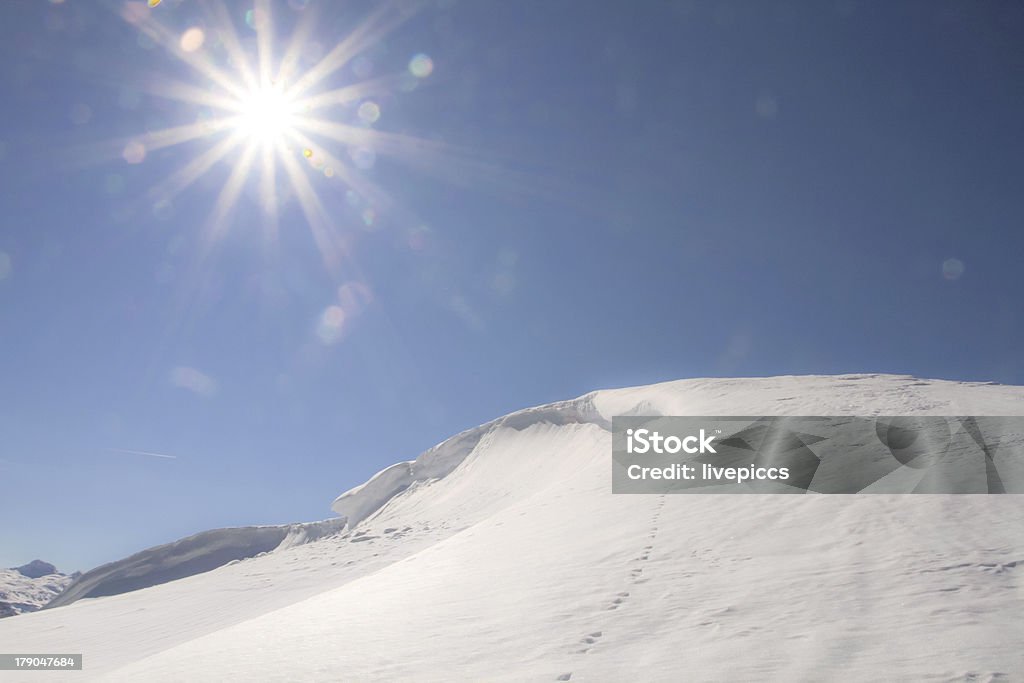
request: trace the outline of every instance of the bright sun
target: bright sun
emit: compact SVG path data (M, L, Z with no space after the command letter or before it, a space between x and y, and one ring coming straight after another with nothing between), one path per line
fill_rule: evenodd
M228 228L230 215L251 175L259 175L259 197L268 244L275 244L282 203L295 202L304 216L326 263L335 264L346 243L335 218L321 200L319 192L341 191L347 205L358 211L361 226L372 230L380 206L388 204L386 195L364 172L372 167L378 154L388 154L421 164L444 146L428 146L422 140L377 129L382 112L377 97L393 95L397 87L407 92L434 70L429 56L416 53L401 72L358 81L342 75L346 66L415 14L407 2L384 3L328 50L312 40L318 12L304 2L287 3L299 14L289 40L275 41L274 13L280 5L267 0L251 0L252 9L245 12L245 26L255 32L255 42L238 34L226 2L202 3L205 24L197 23L180 33L170 25L191 23L193 10L182 4L124 2L121 17L192 70L195 76L186 80L162 78L148 89L152 95L195 106L196 119L109 142L112 154L119 153L128 164L141 164L152 151L198 140L206 142L177 169L162 177L148 192L155 205L166 205L224 160L229 171L203 228L205 244L213 244ZM165 25L160 18L170 12L181 14Z
M251 143L272 146L287 138L292 132L296 122L295 113L296 108L294 103L281 89L274 85L268 85L249 92L239 103L239 117L236 130L246 137Z

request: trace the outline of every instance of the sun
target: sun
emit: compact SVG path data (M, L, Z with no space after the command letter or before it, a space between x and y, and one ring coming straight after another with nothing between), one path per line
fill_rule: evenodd
M244 15L246 35L240 35L230 12L237 6L213 0L196 5L127 1L119 9L121 18L192 71L191 77L160 77L143 88L147 94L192 106L196 119L103 143L104 152L134 165L143 163L153 151L199 141L177 169L166 172L146 194L155 206L167 204L218 166L229 170L200 233L204 250L217 243L231 224L233 209L242 197L255 197L262 212L267 247L274 248L285 205L298 206L328 267L334 269L347 252L350 230L373 230L382 208L395 206L369 174L378 155L388 155L422 167L445 145L379 129L382 118L381 99L392 99L396 92L409 92L434 69L430 58L419 52L407 64L393 63L400 71L363 77L345 66L381 43L385 36L415 15L421 5L400 0L381 3L335 43L326 47L314 40L318 11L304 2L256 0ZM275 36L281 19L295 18L290 36ZM243 192L253 177L258 177L258 192ZM334 206L321 200L334 194ZM339 225L340 220L350 220L352 225Z
M292 136L297 122L296 111L296 102L285 93L284 89L273 83L252 90L239 100L239 116L234 129L253 145L273 147Z

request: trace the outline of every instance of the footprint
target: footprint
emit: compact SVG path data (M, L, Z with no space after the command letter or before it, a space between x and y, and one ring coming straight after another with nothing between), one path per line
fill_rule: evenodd
M568 672L561 675L556 678L555 680L560 681L569 681L573 675L572 672Z

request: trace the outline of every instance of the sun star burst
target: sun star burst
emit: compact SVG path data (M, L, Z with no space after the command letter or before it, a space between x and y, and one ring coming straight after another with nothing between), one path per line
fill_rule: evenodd
M255 55L246 51L224 2L202 3L204 20L180 33L161 22L160 13L174 9L162 3L125 2L121 17L192 70L195 77L189 81L163 79L146 87L148 94L196 106L198 120L115 141L122 157L130 164L142 163L151 151L197 140L208 143L152 188L149 195L153 202L168 202L224 161L231 168L210 213L203 236L208 246L222 236L230 222L230 215L251 175L259 175L259 195L269 240L275 241L284 185L301 210L326 263L340 250L339 230L318 193L330 186L368 204L361 217L376 216L386 199L384 193L362 172L378 153L415 157L425 155L424 141L374 129L381 112L374 98L394 92L398 82L425 78L423 55L417 55L405 73L356 82L331 83L345 66L414 14L417 5L406 1L384 2L306 70L300 71L301 54L315 27L315 7L306 7L279 57L275 59L274 17L270 0L258 0L245 16L246 25L256 32Z

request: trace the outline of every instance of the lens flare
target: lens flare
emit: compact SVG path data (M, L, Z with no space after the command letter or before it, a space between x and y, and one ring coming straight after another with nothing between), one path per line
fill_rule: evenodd
M961 260L954 258L949 258L943 262L942 269L943 277L947 280L951 281L958 280L963 274L965 270L965 266Z
M205 34L201 28L197 27L191 27L184 32L180 38L179 45L182 50L187 53L195 52L201 48L205 41Z
M317 335L323 344L330 345L337 343L341 338L346 318L344 310L340 306L332 305L326 308L321 314L317 327Z
M126 144L122 152L123 159L129 164L140 164L146 158L146 146L141 142L136 139Z
M422 53L416 55L410 60L408 68L411 74L418 78L426 78L433 72L434 66L433 60L427 55Z
M371 124L377 122L379 119L381 114L379 105L371 101L364 101L359 107L357 111L359 118L366 123Z

